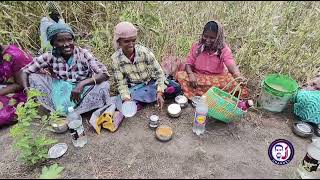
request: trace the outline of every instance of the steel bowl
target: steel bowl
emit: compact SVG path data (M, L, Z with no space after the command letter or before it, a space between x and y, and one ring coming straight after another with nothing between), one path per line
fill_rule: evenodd
M305 122L295 122L293 125L293 130L294 134L296 134L298 136L306 138L312 136L314 132L314 128L309 124Z
M52 128L53 132L58 133L63 133L67 131L68 129L68 121L65 119L59 119L59 120L52 122L50 122L50 124Z
M188 103L188 100L186 96L182 95L179 95L175 97L175 102L181 106L181 108L183 108L187 107Z
M153 116L150 116L149 121L149 127L154 130L158 127L160 123L159 116L155 115L151 115Z
M181 106L179 104L173 103L174 104L170 104L167 109L167 111L170 117L176 118L180 116L182 112L181 110Z
M159 126L156 130L156 131L155 135L157 139L163 142L166 142L171 140L173 135L173 131L171 127L164 125Z

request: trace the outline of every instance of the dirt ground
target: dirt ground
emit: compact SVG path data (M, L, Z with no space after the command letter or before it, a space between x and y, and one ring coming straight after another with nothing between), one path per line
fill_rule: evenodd
M68 152L59 159L47 161L46 165L57 163L65 168L62 174L62 178L291 178L297 178L296 170L306 151L306 146L311 140L297 137L292 133L291 128L294 119L291 112L285 112L277 114L259 111L252 111L240 122L227 124L211 120L208 122L205 134L199 137L192 133L192 124L194 109L190 105L182 111L180 118L169 118L164 110L160 114L153 104L140 111L132 118L124 119L119 129L114 134L104 129L101 134L97 135L87 122L84 122L89 142L82 148L73 147L69 133L57 134L49 132L50 136L62 143L68 143ZM17 160L18 153L12 149L12 139L9 135L9 127L0 129L1 152L0 157L0 178L38 178L42 167L29 168ZM268 148L271 142L280 138L288 139L293 145L296 153L289 164L281 166L273 164L268 156ZM148 116L159 113L161 121L161 123L172 127L174 131L173 139L165 143L156 140L154 131L148 128Z

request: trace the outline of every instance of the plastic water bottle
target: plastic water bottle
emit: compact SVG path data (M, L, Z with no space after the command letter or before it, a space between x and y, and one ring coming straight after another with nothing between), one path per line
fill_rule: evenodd
M80 120L82 123L82 118L80 114L79 116L79 114L75 112L73 107L69 107L68 110L68 114L66 118L67 118L68 122L70 122L76 120Z
M87 136L85 135L84 128L82 123L82 119L81 115L80 115L74 111L73 107L69 107L68 110L69 112L67 116L68 124L69 130L70 128L70 133L72 137L72 142L75 147L83 147L87 142Z
M208 113L208 107L205 101L200 101L196 106L194 120L193 125L193 129L192 127L193 132L199 136L200 135L204 133L205 129L207 113Z
M302 179L316 179L320 178L320 168L318 167L320 163L320 141L317 139L313 139L313 142L307 146L307 152L304 158L299 165L297 169L297 171L299 175Z

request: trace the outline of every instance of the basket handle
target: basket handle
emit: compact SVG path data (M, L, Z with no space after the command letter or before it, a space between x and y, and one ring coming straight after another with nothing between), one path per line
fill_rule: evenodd
M235 103L234 110L236 109L239 102L240 102L239 97L240 99L241 91L242 91L240 87L242 85L240 84L244 84L241 82L240 83L239 82L235 88L233 88L233 90L229 93L227 93L231 96L235 96L234 95L239 88L239 93L237 98L237 102ZM223 88L220 90L225 90L226 88L227 87L231 85L231 83L232 83L238 79L240 79L240 77L236 77L238 78L235 78L229 82L228 81L227 85ZM227 105L226 103L225 106L223 107L224 109Z
M235 105L235 109L240 101L240 97L242 92L242 89L240 87L242 83L240 82L233 90L232 96L234 96L234 93L235 95L237 88L239 92L237 98L237 103Z
M233 110L235 110L236 109L239 102L240 102L239 97L240 99L241 91L242 91L240 87L242 83L241 82L239 83L238 84L231 92L233 93L229 93L230 96L234 96L234 94L235 94L237 89L239 89L239 93L237 99L237 101L236 102ZM226 108L227 104L226 102L223 108ZM228 101L227 99L226 101Z
M239 93L237 99L239 103L239 99L241 94L241 87L240 89L241 84L243 84L241 81L240 84L239 82L235 88L233 88L233 90L228 94L231 94L233 97L234 95L239 88ZM226 88L227 87L231 85L235 80L235 83L237 79L240 79L240 77L236 77L238 78L235 78L227 83L227 85L223 88L220 90L225 90Z
M235 77L237 78L234 78L225 85L225 87L224 87L220 90L225 90L226 88L227 87L231 85L235 80L235 83L237 79L240 79L240 77Z
M233 96L234 96L234 95L237 91L238 90L239 91L238 98L239 100L241 92L241 87L240 89L241 84L244 84L241 82L239 83L238 83L234 89L229 93Z

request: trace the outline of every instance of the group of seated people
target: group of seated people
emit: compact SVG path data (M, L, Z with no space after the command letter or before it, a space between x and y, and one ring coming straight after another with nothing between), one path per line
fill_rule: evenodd
M75 42L75 34L68 24L59 18L59 13L55 7L49 6L52 10L50 15L53 22L46 17L41 20L46 24L41 26L41 54L33 57L13 44L0 45L0 126L12 124L16 119L15 111L18 104L26 101L26 95L31 88L37 89L46 95L37 98L42 106L50 111L59 111L66 116L69 107L74 107L75 111L82 114L107 105L111 100L109 93L110 85L108 81L110 76L105 65L98 60L89 50L77 46ZM229 92L237 85L236 79L241 81L245 80L234 60L230 47L226 44L222 25L217 21L210 21L205 24L199 41L193 43L185 63L185 69L177 73L174 79L167 78L161 66L150 49L137 42L138 30L131 22L121 22L115 26L113 44L115 51L111 57L111 67L119 95L122 101L136 101L139 108L148 103L158 102L159 108L163 108L165 99L176 96L182 93L189 99L195 96L201 96L213 86L222 88L232 81L232 86L225 90ZM242 87L241 99L249 96L247 87Z
M110 88L108 81L110 76L105 65L100 62L90 51L76 45L74 39L74 33L68 24L61 22L56 22L47 27L45 40L49 42L51 46L46 45L43 53L33 58L15 45L0 45L0 82L1 86L0 93L0 126L11 124L15 118L15 109L20 102L25 102L27 92L32 88L36 89L46 95L38 97L40 104L50 111L59 111L64 114L68 114L68 107L73 107L80 114L102 107L110 102L109 92ZM223 87L235 77L240 77L241 75L235 63L230 49L225 43L221 25L215 21L211 21L206 24L200 40L192 45L186 64L186 70L177 73L176 80L167 78L155 56L151 50L137 42L138 29L131 22L121 22L114 27L114 44L115 51L111 57L112 70L121 101L136 101L139 108L145 104L157 102L162 110L166 98L174 97L182 92L190 99L194 96L200 96L213 86Z

